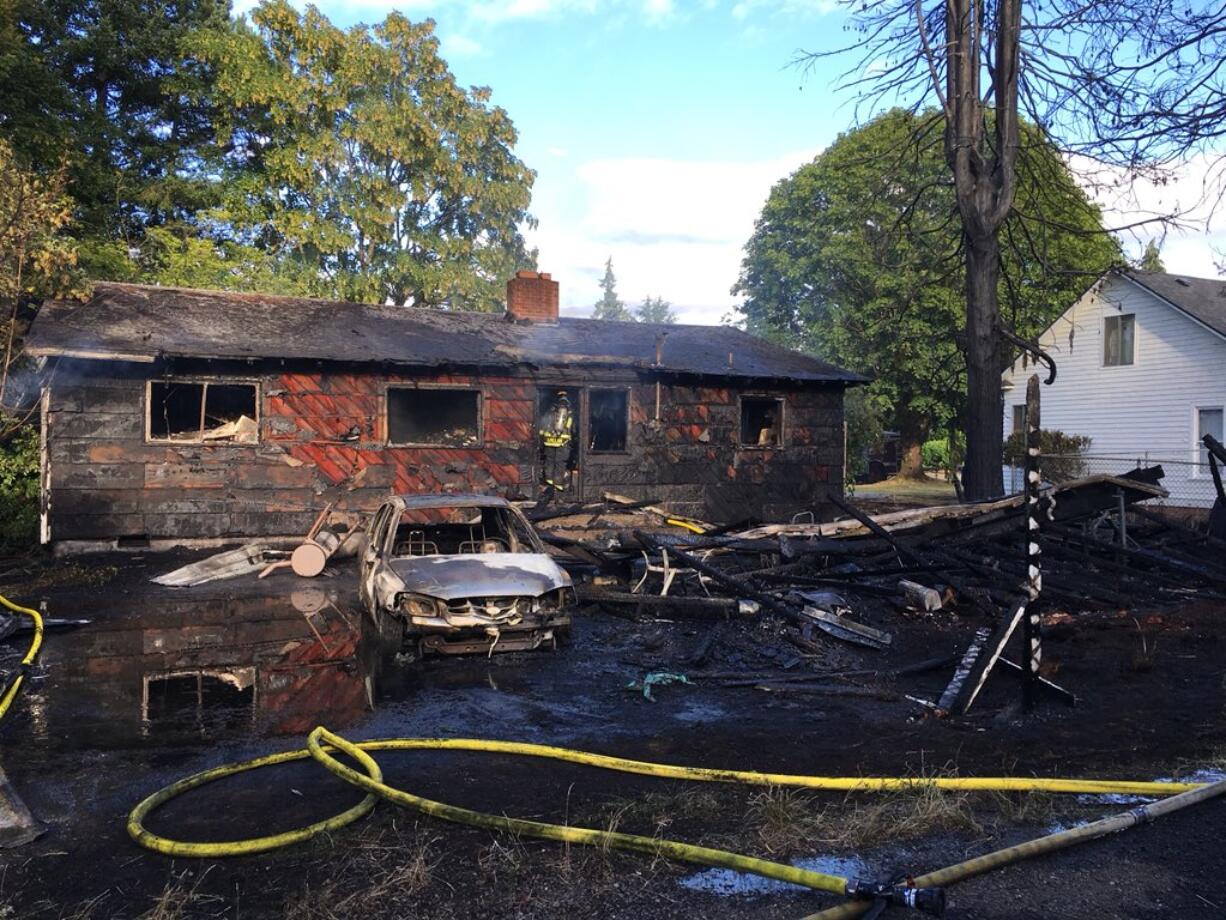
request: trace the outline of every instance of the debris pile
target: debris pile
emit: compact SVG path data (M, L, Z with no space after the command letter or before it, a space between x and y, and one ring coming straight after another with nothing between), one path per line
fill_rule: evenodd
M689 677L780 692L906 697L932 713L966 712L994 667L1009 673L1024 670L1004 653L1027 608L1031 548L1023 494L983 504L951 504L870 516L850 502L832 498L847 517L830 523L805 522L754 527L719 527L692 520L679 521L651 502L636 502L608 494L602 503L535 510L532 515L542 528L561 517L587 516L579 536L543 528L541 537L565 555L579 582L579 599L636 619L705 620L712 624L689 653L641 661L650 669L688 668ZM1062 483L1042 491L1039 551L1045 624L1095 612L1151 608L1194 598L1226 598L1226 544L1143 506L1147 500L1165 497L1160 466L1115 476L1098 475ZM909 663L890 669L873 656L897 648L896 632L944 635L954 622L974 628L973 638L961 653L936 655L911 641ZM949 686L937 699L923 699L885 689L897 677L937 669L949 671ZM1043 676L1034 650L1037 689L1072 704L1076 697ZM742 670L701 671L716 660ZM593 530L604 519L605 532Z

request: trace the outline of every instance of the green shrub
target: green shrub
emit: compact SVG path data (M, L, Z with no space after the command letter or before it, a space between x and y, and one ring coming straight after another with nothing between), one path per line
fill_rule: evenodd
M925 470L945 470L950 468L949 438L938 438L924 442L921 447L922 465Z
M8 437L0 442L0 552L23 552L38 545L39 506L40 439L37 425L0 416L0 430L9 431Z
M1039 442L1041 454L1040 467L1043 475L1046 479L1057 482L1078 478L1085 475L1086 467L1083 456L1090 446L1091 438L1084 436L1070 435L1057 430L1039 430ZM1008 436L1004 443L1003 458L1006 464L1016 467L1023 467L1025 459L1025 445L1024 432L1018 431Z

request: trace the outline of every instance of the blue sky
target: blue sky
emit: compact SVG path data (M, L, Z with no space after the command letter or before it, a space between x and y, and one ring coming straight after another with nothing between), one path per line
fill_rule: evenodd
M729 290L737 276L743 246L772 184L811 158L855 121L852 94L836 90L838 73L853 63L852 58L834 60L807 74L791 65L798 52L833 49L848 41L843 13L829 0L410 0L321 0L315 4L338 25L377 21L396 8L413 20L434 18L446 60L462 84L491 86L494 102L507 110L520 133L517 154L538 173L531 208L540 225L528 238L540 250L539 267L560 280L564 313L585 313L597 298L605 259L612 256L620 295L632 306L651 294L671 301L685 322L718 322L736 306ZM1169 270L1212 276L1212 253L1205 232L1170 237L1162 251ZM1171 185L1139 194L1142 200L1175 194ZM1138 203L1109 202L1125 217L1134 213ZM1198 185L1194 169L1187 188Z

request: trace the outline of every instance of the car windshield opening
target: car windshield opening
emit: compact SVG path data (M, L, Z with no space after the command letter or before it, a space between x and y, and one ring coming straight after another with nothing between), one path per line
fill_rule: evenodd
M505 508L487 507L456 507L432 509L408 509L401 516L393 544L393 556L410 557L525 552L537 551L521 522Z

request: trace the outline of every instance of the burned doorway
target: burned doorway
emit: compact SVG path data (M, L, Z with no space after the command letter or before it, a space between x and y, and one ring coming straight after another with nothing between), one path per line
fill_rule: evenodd
M582 391L579 387L538 387L536 405L536 435L538 455L538 480L543 498L547 495L555 499L577 500L581 494Z

